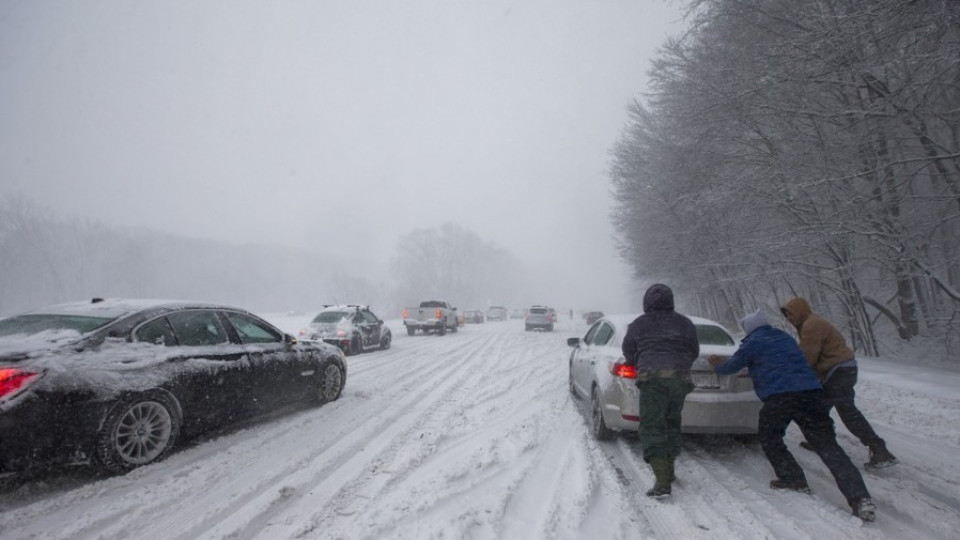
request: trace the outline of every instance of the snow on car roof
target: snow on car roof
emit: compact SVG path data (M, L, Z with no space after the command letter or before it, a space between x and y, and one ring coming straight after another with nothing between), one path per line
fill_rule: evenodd
M119 298L108 298L64 303L41 308L27 312L27 314L78 314L115 319L133 313L146 309L159 306L184 307L188 306L203 307L226 307L211 304L179 300Z

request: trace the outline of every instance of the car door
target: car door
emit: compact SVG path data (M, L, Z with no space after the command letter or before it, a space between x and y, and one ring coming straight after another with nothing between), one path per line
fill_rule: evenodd
M599 370L605 370L610 360L611 348L608 346L614 333L614 328L609 322L602 320L597 323L597 331L592 340L584 366L586 373L586 379L591 386L595 382L599 383L607 379L604 377L600 377L597 372Z
M257 396L258 404L262 410L269 410L284 404L304 399L311 386L315 367L311 361L292 349L282 332L263 320L246 313L224 310L221 314L236 333L248 355L251 366L250 379L247 384L251 392Z
M578 391L582 395L587 395L590 387L590 373L586 368L589 364L592 354L591 349L591 345L601 324L596 323L589 329L580 343L580 346L575 349L573 355L573 359L571 368L573 373L574 383Z
M184 420L204 423L215 422L234 416L242 416L248 412L242 397L238 397L238 387L250 368L246 352L240 344L231 342L229 335L213 310L196 309L173 312L147 321L134 330L134 336L137 341L165 346L163 354L170 367L173 388L184 410Z
M368 310L361 310L360 315L362 318L361 327L365 348L374 348L379 347L382 330L382 321L377 318L373 313Z

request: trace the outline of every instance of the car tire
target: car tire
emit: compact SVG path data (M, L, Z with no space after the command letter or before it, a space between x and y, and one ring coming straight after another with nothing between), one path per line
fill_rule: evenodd
M442 322L438 329L438 332L440 336L444 336L446 334L446 330L447 330L445 321L443 322Z
M546 328L548 332L553 332L554 328L552 324Z
M580 397L576 390L574 383L572 371L572 366L570 366L568 373L568 383L569 389L571 396L575 399L580 399Z
M359 336L353 336L350 342L349 347L347 354L352 356L360 354L362 350L361 340Z
M390 332L387 332L381 340L380 347L381 350L386 350L390 348L392 339L392 336Z
M95 453L96 463L104 469L112 473L122 473L163 459L171 450L179 437L182 421L180 408L175 398L164 392L154 391L124 398L112 408L104 419L96 440Z
M451 329L451 333L457 333L459 329L459 323L455 322L455 323Z
M319 372L319 379L316 394L316 399L319 404L322 404L337 400L340 396L342 392L344 380L344 375L342 366L336 360L328 358L322 362Z
M605 425L600 404L599 396L596 386L591 393L591 432L595 439L600 440L611 440L617 433L611 430Z
M416 332L416 328L412 326L407 326L406 329L408 336L414 336Z

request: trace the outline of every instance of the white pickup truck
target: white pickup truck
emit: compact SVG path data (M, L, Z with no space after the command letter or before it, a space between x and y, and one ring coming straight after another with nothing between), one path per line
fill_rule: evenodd
M441 335L445 335L447 331L458 332L458 321L456 308L452 307L446 302L430 300L421 302L418 307L408 307L403 309L403 323L406 328L408 335L414 335L418 329L425 333L434 331Z

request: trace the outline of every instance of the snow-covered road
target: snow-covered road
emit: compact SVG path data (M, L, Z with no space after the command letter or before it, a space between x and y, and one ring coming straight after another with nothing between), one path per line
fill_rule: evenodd
M281 538L715 538L956 538L960 520L960 376L950 371L904 367L891 359L862 361L857 400L902 462L899 466L864 476L878 506L878 520L868 525L851 516L827 471L814 454L795 449L812 485L813 495L775 492L766 487L773 473L757 446L721 437L688 437L677 469L679 480L669 501L653 501L642 495L653 479L633 438L600 444L589 437L580 404L567 391L567 337L582 334L583 326L561 322L555 333L526 333L521 321L472 325L448 336L407 336L395 320L393 348L348 358L348 381L342 399L319 408L302 407L190 442L163 462L105 480L78 469L0 491L0 538L274 539ZM858 464L866 460L866 452L841 425L841 442ZM277 317L277 324L294 334L300 322ZM791 448L797 448L798 430L788 433Z

